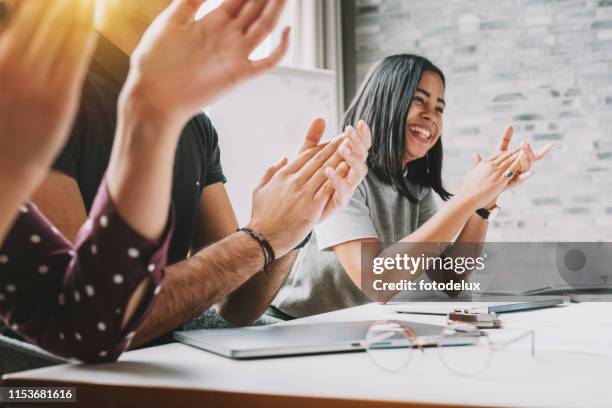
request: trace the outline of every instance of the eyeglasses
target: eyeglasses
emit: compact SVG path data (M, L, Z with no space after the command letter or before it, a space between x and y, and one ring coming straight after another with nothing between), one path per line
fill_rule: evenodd
M371 326L366 336L365 345L368 355L373 363L383 370L393 372L398 371L408 366L415 352L426 353L426 349L435 348L443 365L456 375L471 377L480 375L489 367L493 359L495 352L501 351L510 345L518 342L523 339L530 339L530 356L535 358L535 334L533 330L511 335L499 340L493 341L487 332L479 329L469 324L455 324L447 326L438 334L419 336L411 323L400 321L378 321Z

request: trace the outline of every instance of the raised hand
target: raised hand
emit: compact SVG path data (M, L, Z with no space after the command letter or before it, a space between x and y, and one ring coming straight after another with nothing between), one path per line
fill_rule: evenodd
M253 194L253 203L251 219L249 225L264 236L271 244L278 259L297 245L308 233L319 220L334 190L323 172L324 164L330 160L346 137L341 136L329 142L317 145L299 154L290 164L286 158L268 169Z
M96 33L93 28L94 12L94 0L21 0L10 3L11 9L5 4L0 17L0 183L4 191L0 203L0 238L1 242L20 205L29 198L46 173L52 161L67 139L78 105L82 85L96 42Z
M52 1L22 0L14 3L15 7L7 21L0 22L0 137L0 155L3 168L20 174L46 171L51 162L67 138L77 109L82 85L96 42L96 33L93 27L95 0L58 0Z
M195 20L195 14L204 0L176 0L152 23L132 56L132 68L127 83L126 91L140 96L140 100L150 105L164 118L184 122L224 92L244 81L276 66L285 54L289 41L289 29L285 27L280 44L268 57L253 61L248 58L252 52L276 26L285 4L285 0L226 0L217 8L200 20Z
M520 148L496 154L486 159L481 159L477 161L472 169L466 176L457 194L457 198L465 200L473 206L474 210L480 208L487 208L507 187L511 180L516 174L521 165Z
M540 148L534 153L531 147L528 143L522 142L520 146L520 166L517 170L516 175L511 181L508 186L510 188L518 186L533 174L532 167L534 163L543 159L553 150L555 144L549 143ZM505 130L499 145L499 151L495 154L500 155L508 150L513 134L513 126L508 125Z
M367 165L365 164L371 144L371 131L365 122L361 120L357 123L357 130L349 125L340 136L346 138L337 151L327 162L323 164L324 173L333 189L333 193L324 210L319 221L324 220L336 210L347 204L357 187L363 180L367 173ZM318 118L312 122L303 142L298 151L299 154L318 145L325 129L324 119ZM320 174L319 179L324 175Z

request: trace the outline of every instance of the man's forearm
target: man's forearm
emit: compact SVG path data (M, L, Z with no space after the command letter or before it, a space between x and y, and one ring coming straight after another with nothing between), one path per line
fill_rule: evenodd
M235 325L247 325L253 322L264 313L284 283L291 270L297 256L298 251L294 250L278 260L271 265L266 273L257 273L240 287L221 300L217 305L220 315L226 320Z
M153 311L137 332L131 346L137 346L176 329L242 285L262 268L264 262L264 258L262 250L258 243L245 233L237 232L201 250L188 259L167 268L164 282Z

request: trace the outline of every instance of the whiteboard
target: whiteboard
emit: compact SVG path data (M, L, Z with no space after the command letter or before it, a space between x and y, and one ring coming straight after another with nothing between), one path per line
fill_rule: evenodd
M338 119L335 72L326 70L307 70L284 67L279 67L274 71L244 84L227 94L206 110L218 132L223 170L228 181L226 186L240 225L245 226L250 220L252 192L269 166L276 163L284 156L292 158L301 142L311 121L318 116L326 120L326 129L324 139L330 139L337 134Z

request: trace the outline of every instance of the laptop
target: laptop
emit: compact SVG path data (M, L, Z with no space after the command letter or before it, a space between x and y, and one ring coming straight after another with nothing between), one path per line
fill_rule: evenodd
M443 302L404 302L390 303L384 306L398 313L415 314L445 315L451 312L458 310L471 313L504 313L552 307L565 304L565 300L563 296L514 296L492 295L483 295L478 301L462 302L451 301Z
M244 359L343 352L365 350L364 342L369 328L377 321L352 321L347 322L287 324L224 329L206 329L190 331L179 331L174 333L174 338L182 343L223 356L235 359ZM443 326L411 322L410 327L415 331L416 335L425 339L427 344L435 345L444 327ZM445 338L444 345L468 345L473 344L478 340L471 337L458 337L451 340Z

